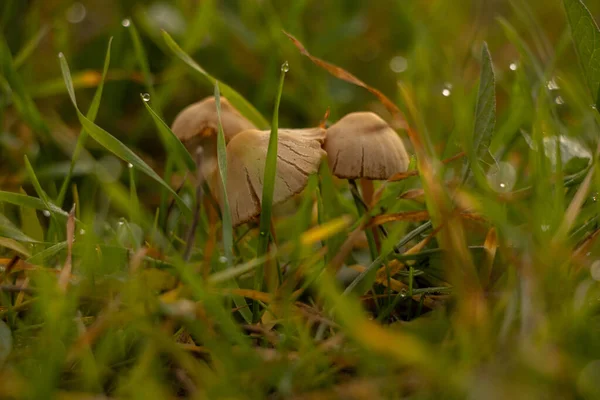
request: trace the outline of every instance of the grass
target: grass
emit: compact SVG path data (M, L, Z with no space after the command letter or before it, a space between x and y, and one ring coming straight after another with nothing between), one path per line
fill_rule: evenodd
M298 398L599 398L600 366L599 314L600 282L598 137L600 100L599 6L591 1L502 1L457 8L453 2L283 2L171 2L116 1L110 9L95 1L4 2L0 12L0 398L100 398ZM295 128L317 126L325 114L329 124L351 111L373 110L394 125L413 157L408 172L375 184L374 202L366 204L357 184L333 177L325 160L304 191L286 203L271 205L277 141L269 141L261 220L233 228L227 206L217 212L195 166L198 155L187 153L168 127L184 106L212 94L225 97L260 129ZM225 141L221 130L218 142L219 185L226 185ZM279 275L264 285L265 271ZM83 4L83 22L72 20ZM375 230L380 243L367 239Z

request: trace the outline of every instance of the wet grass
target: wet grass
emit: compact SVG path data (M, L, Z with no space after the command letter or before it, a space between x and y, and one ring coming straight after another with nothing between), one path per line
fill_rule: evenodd
M97 1L5 2L0 7L0 395L4 398L499 398L598 398L600 370L599 307L600 285L598 136L600 79L598 5L571 0L552 3L504 1L457 8L453 2L260 2L160 2L114 1L114 8ZM260 129L301 128L333 123L351 111L373 110L395 127L412 155L409 171L375 183L373 195L365 185L332 176L326 160L301 193L285 203L272 205L278 141L269 142L260 219L234 228L226 206L220 209L195 164L204 154L188 154L168 126L184 106L213 94L224 97ZM226 187L226 149L222 129L218 141L219 186Z

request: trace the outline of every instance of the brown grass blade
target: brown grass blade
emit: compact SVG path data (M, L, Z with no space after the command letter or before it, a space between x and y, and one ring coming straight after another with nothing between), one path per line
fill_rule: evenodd
M68 217L66 226L67 236L67 257L64 265L60 273L58 280L58 285L60 290L64 292L66 291L71 275L72 267L72 254L74 238L75 226L75 216L76 204L74 204L70 212Z

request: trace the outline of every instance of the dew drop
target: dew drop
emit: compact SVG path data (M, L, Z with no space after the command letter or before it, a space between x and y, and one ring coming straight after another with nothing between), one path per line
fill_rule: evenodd
M85 235L86 231L84 229L80 229L79 233L81 234L79 235Z
M498 185L502 188L505 188L506 186L506 184L505 183L501 183Z
M223 256L220 256L218 260L221 264L226 264L228 261L227 257Z
M512 62L509 66L509 69L513 71L516 71L518 68L518 64L516 62Z
M147 102L150 101L150 95L149 93L146 93L142 94L142 97L143 101Z
M42 212L45 217L50 217L51 214L50 211L46 210L42 210L44 211Z
M59 52L58 55L59 58L64 58L64 54L61 52Z
M557 96L555 99L555 103L559 105L563 105L564 104L564 100L561 96Z
M131 169L133 168L133 164L132 163L128 163L128 168Z
M286 60L282 65L281 67L281 71L284 72L284 73L289 71L289 64Z
M121 23L123 27L128 27L132 24L131 23L130 19L126 18L127 19L123 19Z
M260 232L260 236L264 236L262 237L266 236L266 232Z
M442 90L442 95L445 97L449 97L451 94L451 90L446 88Z
M595 104L591 104L590 106L593 110L597 110L597 108Z
M549 81L547 83L547 88L550 90L557 90L560 88L556 81L554 77Z
M400 296L403 298L407 296L407 290L404 288L402 288L400 292Z
M593 202L597 202L599 197L599 193L597 192L592 195L592 200Z
M124 217L123 219L122 217L120 220L119 218L118 224L119 226L123 226L123 225L125 221Z
M544 224L542 226L541 224L541 229L544 233L545 232L549 231L550 227L550 225Z

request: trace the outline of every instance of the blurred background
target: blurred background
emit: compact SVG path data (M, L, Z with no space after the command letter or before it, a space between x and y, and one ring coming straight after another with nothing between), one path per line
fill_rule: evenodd
M290 65L282 100L280 126L303 127L318 124L329 107L331 122L351 111L370 109L385 115L385 110L364 90L333 78L302 56L281 31L286 30L298 38L315 55L341 66L382 91L403 106L399 93L399 83L409 85L424 125L440 155L453 152L447 140L456 129L470 129L472 107L465 107L465 101L474 103L479 71L479 57L482 41L487 41L491 50L498 80L498 107L500 116L509 108L508 97L520 72L524 80L534 76L534 68L523 68L515 41L508 33L511 29L526 42L542 67L553 63L559 77L581 82L560 1L462 0L457 1L431 0L322 1L308 0L248 0L244 1L192 0L155 1L117 0L62 1L58 0L2 0L1 17L2 31L14 58L29 44L30 55L18 66L23 83L45 116L53 134L71 137L79 128L62 79L57 55L64 52L73 73L80 105L86 110L99 79L108 40L113 37L111 66L97 123L130 146L136 146L145 157L160 163L162 151L150 118L141 103L139 95L147 91L133 48L128 26L136 26L147 54L155 92L151 102L169 124L183 107L211 94L213 90L170 53L160 34L163 28L207 71L242 94L270 120L280 66L286 59ZM30 124L22 124L9 107L2 123L0 152L4 167L9 163L21 164L23 152L31 158L49 157L58 162L56 154L43 154ZM587 1L595 16L600 12L600 1ZM12 104L10 94L3 90L0 105Z

